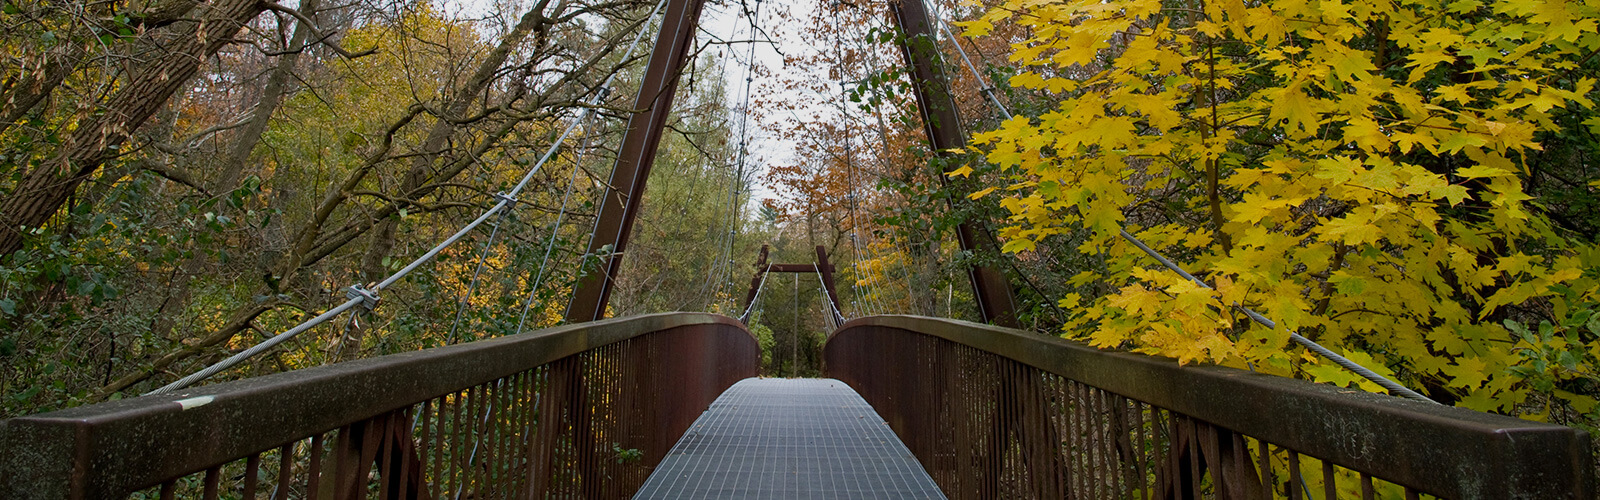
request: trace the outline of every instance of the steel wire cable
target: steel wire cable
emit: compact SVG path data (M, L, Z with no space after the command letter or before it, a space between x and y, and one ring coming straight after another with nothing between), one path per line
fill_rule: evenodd
M888 164L890 142L887 133L888 126L880 107L877 112L873 113L873 117L877 119L878 125L875 129L880 137L880 142L883 146L882 152L878 155L880 164L886 169ZM881 293L889 286L886 284L872 287L878 292L874 294L881 302L882 311L888 313L905 312L905 309L896 310L902 303L898 303ZM867 51L872 57L869 67L874 73L879 66L881 62L878 51ZM898 249L904 249L908 261L910 254L909 250L903 243L891 237L888 244ZM910 299L912 292L910 282L906 279L906 298ZM883 267L882 272L885 282L890 281L887 267ZM880 89L873 88L874 98L883 99ZM873 240L880 242L884 240L873 233ZM862 122L868 122L864 118Z
M835 324L842 324L846 317L843 314L835 305L833 295L827 291L826 283L820 271L821 267L820 261L814 269L819 280L819 289L822 293L823 297L828 309L833 316Z
M347 287L348 300L322 314L201 370L145 394L153 395L166 393L186 387L234 366L333 318L359 305L369 310L376 306L378 299L376 294L402 279L420 266L431 261L443 250L473 231L486 220L514 204L515 196L520 193L548 160L553 156L582 119L573 121L511 190L498 197L499 201L475 219L370 289L355 286ZM660 11L667 0L660 0L630 45L621 61L626 62L632 55L654 18ZM593 112L600 99L604 99L605 91L618 72L607 76L606 82L579 115L585 117Z
M707 274L700 291L704 301L701 309L710 310L713 304L718 302L718 296L724 287L724 276L731 276L732 270L731 248L736 244L733 237L733 227L736 211L737 197L742 176L746 150L746 127L748 115L749 90L754 64L754 43L752 42L743 70L745 85L740 111L740 136L736 172L731 182L729 201L727 205L728 213L726 220L718 213L718 218L726 221L721 227L713 228L714 232L712 236L717 252L707 267ZM751 40L755 39L756 28L760 6L759 0L753 13L750 9L741 9L751 27ZM737 26L730 31L729 40L734 39L737 31Z
M500 231L500 226L504 224L512 210L502 212L499 221L492 225L491 232L478 256L473 275L467 288L458 301L458 306L447 337L447 345L455 344L457 331L465 310L474 292L486 263L487 257L491 251L495 240Z
M1284 328L1285 332L1289 333L1291 340L1333 361L1337 364L1383 387L1404 397L1438 404L1429 398L1397 383L1291 330ZM1120 236L1137 247L1172 271L1202 288L1209 290L1214 290L1210 285L1184 270L1175 263L1151 248L1127 231L1119 227ZM1232 306L1244 313L1257 323L1272 329L1278 328L1276 323L1243 304L1235 302Z
M1437 404L1439 403L1349 359L1287 328L1283 328L1294 342L1312 351L1400 396L1410 399ZM1118 224L1120 236L1175 273L1207 290L1214 290L1210 285L1194 276L1163 255L1147 245ZM980 74L942 19L936 19L942 30L952 38L952 44L967 62L967 66L978 83L987 87L985 78ZM1235 302L1232 306L1240 311L1257 323L1271 329L1278 329L1277 323L1241 303ZM991 90L990 98L995 107L1009 120L1012 116L1003 104L994 98Z
M733 265L732 259L733 247L737 245L737 230L740 223L742 208L739 202L739 196L745 182L745 170L748 157L749 138L748 133L749 106L755 63L754 55L756 44L751 42L748 49L744 87L740 116L740 142L736 169L732 185L729 204L730 210L727 228L727 240L724 248L719 248L719 259L727 263L717 278L715 292L720 293L731 278ZM748 17L751 27L753 40L759 29L759 15L762 5L762 0L756 0L756 5Z
M757 290L750 303L746 305L745 311L740 315L739 320L743 323L748 324L748 320L751 314L756 308L760 300L767 278L770 274L771 264L769 264L763 272L761 281L759 282Z
M537 295L545 274L567 211L577 175L582 168L581 159L581 149L579 154L574 157L574 165L567 185L564 189L562 200L557 216L550 226L550 235L538 269L534 278L529 285L528 296L524 301L515 333L521 333L524 328L526 319L533 300Z
M847 182L850 191L847 209L851 227L850 236L853 259L851 265L856 277L861 274L859 263L861 258L860 242L857 237L858 223L856 211L859 198L855 181L854 150L854 142L849 131L851 122L844 78L845 73L841 70L839 83L841 92L839 100L841 113L845 119L846 134L844 134L845 150L844 161L846 166ZM835 52L835 65L843 66L843 41L836 35ZM858 312L863 308L863 296L860 286L852 279L851 291L855 294ZM839 23L837 8L834 12L835 23Z

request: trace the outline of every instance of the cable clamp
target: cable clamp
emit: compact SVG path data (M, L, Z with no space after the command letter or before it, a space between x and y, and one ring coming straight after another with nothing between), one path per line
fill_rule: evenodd
M506 193L501 192L493 195L493 198L500 200L507 203L509 208L513 208L518 203L517 199L506 194Z
M361 306L368 312L374 310L380 300L377 294L364 288L360 285L353 285L346 288L346 297L349 299L361 299Z

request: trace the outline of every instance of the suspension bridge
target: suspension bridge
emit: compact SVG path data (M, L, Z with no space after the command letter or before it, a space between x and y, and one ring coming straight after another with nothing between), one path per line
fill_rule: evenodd
M763 248L739 319L696 311L605 319L610 295L701 13L703 0L661 0L628 50L627 60L652 28L657 33L587 252L598 264L573 290L564 326L209 385L195 385L310 329L347 315L350 322L379 305L383 291L482 225L514 209L523 186L588 115L577 117L525 177L480 216L382 282L348 288L348 301L292 329L141 397L0 421L0 497L7 498L756 498L1224 498L1228 499L1315 498L1594 498L1590 436L1571 428L1446 407L1290 331L1291 340L1384 387L1390 394L1367 393L1223 367L1180 365L1171 359L1111 351L1016 329L1011 284L1000 270L975 264L967 269L981 323L844 310L832 284L833 267L819 247L815 263L769 264ZM828 307L823 379L758 379L760 346L745 325L774 272L815 273ZM891 3L922 120L936 152L962 147L964 134L930 39L949 29L913 0ZM1205 288L1206 283L1123 231L1153 262ZM981 227L964 222L957 230L962 250L982 251ZM1273 320L1240 305L1241 313L1273 329ZM605 100L610 81L589 102Z

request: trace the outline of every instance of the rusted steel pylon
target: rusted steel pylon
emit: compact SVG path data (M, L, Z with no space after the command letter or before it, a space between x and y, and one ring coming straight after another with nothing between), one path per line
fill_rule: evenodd
M942 157L952 157L946 151L965 147L967 134L963 131L954 100L949 92L947 79L938 61L936 38L933 34L934 27L922 2L918 0L892 0L890 5L896 25L906 35L900 39L902 53L910 70L922 120L933 149ZM967 269L981 318L986 322L1009 327L1018 327L1011 285L1003 273L994 267L971 264ZM961 250L968 252L996 253L995 249L988 239L979 238L981 229L971 221L963 221L956 227ZM953 161L946 171L960 166Z
M600 259L599 270L588 274L576 284L566 315L568 322L585 322L603 318L613 282L621 263L645 187L672 104L678 81L691 49L704 0L668 0L661 27L637 96L624 138L598 214L587 254Z

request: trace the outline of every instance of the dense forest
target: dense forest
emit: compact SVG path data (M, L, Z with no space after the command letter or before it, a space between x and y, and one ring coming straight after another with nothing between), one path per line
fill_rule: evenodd
M1095 344L1377 391L1378 387L1289 341L1294 331L1442 403L1596 430L1600 417L1600 247L1600 173L1589 168L1600 127L1594 104L1600 11L1572 1L1015 1L934 2L936 44L971 147L940 152L929 146L887 3L709 2L610 305L612 316L687 309L739 316L757 250L770 244L773 262L812 263L818 245L833 257L846 316L894 312L977 320L965 269L978 264L1004 270L1014 286L1022 326ZM513 205L382 293L380 306L339 317L217 378L236 378L522 332L559 323L573 284L593 268L585 247L648 50L656 4L630 0L496 2L474 15L454 3L303 0L295 5L245 0L80 3L5 0L0 22L0 382L0 417L138 395L302 323L402 269L529 179ZM768 375L816 375L828 314L816 276L772 275L752 311ZM980 225L999 252L961 251L953 231L963 221ZM1139 250L1137 238L1199 278L1190 282ZM1277 322L1278 329L1252 322L1245 307Z

